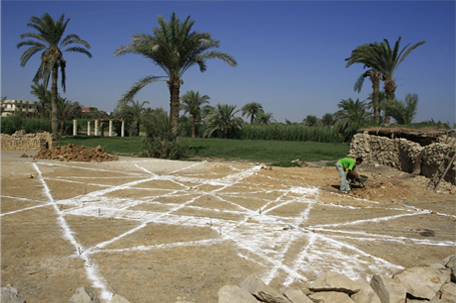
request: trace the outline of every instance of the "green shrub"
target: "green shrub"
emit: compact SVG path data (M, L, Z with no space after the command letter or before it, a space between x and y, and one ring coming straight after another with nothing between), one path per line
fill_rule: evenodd
M187 157L189 147L181 143L177 137L176 133L172 130L169 117L163 109L159 108L147 113L147 115L144 119L144 127L146 132L146 136L143 140L143 144L146 146L143 154L145 156L157 158L171 159L175 160Z

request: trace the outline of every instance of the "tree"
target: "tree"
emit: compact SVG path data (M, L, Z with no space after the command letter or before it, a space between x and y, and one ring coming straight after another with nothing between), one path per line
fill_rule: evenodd
M380 82L382 75L378 68L374 64L375 58L375 54L372 46L367 44L362 45L357 47L352 53L350 57L345 59L347 62L346 67L348 67L355 63L359 63L364 64L364 68L370 68L359 77L355 83L354 90L360 92L362 88L364 80L367 76L371 80L373 89L372 96L372 103L374 115L374 119L376 123L380 123L380 109L378 97L377 98L380 86Z
M139 135L141 121L143 120L142 118L145 111L144 105L149 103L148 101L144 101L141 103L137 100L136 102L131 100L130 103L132 104L126 108L127 111L130 116L133 123L133 126L134 130L133 135Z
M41 64L33 80L36 86L41 78L43 80L44 88L47 89L49 79L52 75L51 94L52 120L52 132L53 136L57 136L57 107L58 91L57 84L59 67L60 69L62 78L61 83L64 93L66 90L66 73L65 75L66 62L63 57L63 52L77 52L85 54L90 58L92 57L91 53L87 50L91 47L86 41L81 39L76 34L70 34L62 39L65 30L70 19L64 20L64 13L56 22L47 12L40 18L33 16L27 26L34 28L38 33L25 33L20 35L21 39L30 38L17 44L17 48L24 46L30 46L22 55L20 59L22 68L26 64L31 57L39 51L43 51L41 55ZM83 46L72 46L62 50L63 48L73 44L79 44Z
M272 123L276 123L277 121L273 118L273 114L271 113L259 113L255 118L254 123L259 124L268 125L266 124Z
M150 59L166 73L166 76L147 76L141 79L132 86L121 98L119 102L124 103L133 98L137 92L147 85L159 81L166 81L170 94L170 105L171 125L173 130L177 133L180 103L179 100L180 88L183 83L182 77L187 70L194 65L198 65L201 72L207 71L206 61L213 58L221 60L227 63L231 66L236 66L237 63L231 55L210 49L219 48L220 42L212 38L209 32L202 33L198 31L191 31L195 21L190 20L190 15L182 22L179 20L174 11L169 22L165 20L163 16L157 16L159 26L153 29L153 35L143 34L137 34L133 35L130 44L118 48L114 53L115 57L129 53L138 54Z
M307 117L303 120L303 124L305 124L307 126L317 126L319 123L319 119L314 115L307 115Z
M249 102L251 103L248 103L241 108L242 114L242 116L245 116L250 117L250 123L253 124L256 116L260 114L264 113L264 111L262 105L259 103L253 102Z
M195 136L195 126L196 122L201 120L201 116L203 104L208 104L210 97L206 95L202 95L198 92L192 90L186 92L181 98L182 103L181 104L181 110L184 110L185 113L189 113L192 117L192 138L196 137Z
M228 132L233 129L242 129L242 125L243 121L241 117L235 117L235 114L239 112L239 110L236 110L236 105L225 105L217 104L216 107L212 107L207 117L207 121L208 127L205 132L205 136L210 137L215 131L221 131L223 138L227 138Z
M81 110L81 106L78 102L74 102L65 98L60 98L62 97L58 96L58 103L57 101L58 107L58 117L60 121L61 125L60 130L60 134L63 135L65 134L65 123L66 121L76 117Z
M367 105L364 100L360 102L358 98L355 102L350 98L346 100L342 100L337 106L341 109L334 114L336 122L335 125L335 129L345 137L345 140L350 140L357 131L360 128L368 124L371 119L371 115L367 110L366 112Z
M411 124L413 119L416 115L418 103L418 94L407 94L405 98L405 102L401 100L394 100L394 102L391 111L391 116L396 120L398 124L402 125Z
M40 84L31 86L32 90L30 93L38 98L40 102L40 104L38 107L42 120L46 115L46 113L51 113L50 103L51 101L51 91L47 90L46 89L43 83Z
M379 70L382 75L382 79L384 82L384 88L387 100L390 102L395 99L395 92L397 87L395 82L394 75L400 65L411 52L419 46L424 44L426 41L421 41L411 46L410 43L400 50L401 37L399 37L394 46L394 48L391 48L388 40L386 39L381 43L370 44L368 49L371 49L373 61L372 62L372 66ZM391 116L387 115L385 118L385 124L389 125Z
M330 113L326 113L326 114L322 116L321 120L320 120L322 125L325 127L329 128L333 126L335 122L334 121L334 115Z
M125 122L128 127L128 131L130 136L135 136L139 135L140 125L143 120L143 115L146 111L145 104L149 104L148 100L143 102L130 100L127 104L118 104L115 110L116 115L125 120Z

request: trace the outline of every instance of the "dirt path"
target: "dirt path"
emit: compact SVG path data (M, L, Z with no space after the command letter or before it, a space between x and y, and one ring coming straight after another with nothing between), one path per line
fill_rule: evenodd
M384 184L372 182L348 195L318 189L336 189L339 182L335 167L272 168L246 163L183 162L136 158L122 158L117 162L84 163L43 160L33 162L28 158L19 158L20 153L4 153L1 160L1 286L14 285L27 302L67 302L79 286L89 286L107 303L114 292L133 302L173 302L180 300L199 302L217 302L217 292L223 285L240 283L245 277L254 272L267 283L276 288L301 287L324 271L333 270L355 278L369 279L373 273L392 273L404 267L438 262L455 251L456 212L454 195L426 191L427 180L383 167L360 167L360 172Z

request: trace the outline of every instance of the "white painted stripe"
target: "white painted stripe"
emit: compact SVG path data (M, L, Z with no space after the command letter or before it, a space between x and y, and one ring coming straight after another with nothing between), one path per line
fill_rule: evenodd
M107 290L107 283L103 276L99 272L96 265L92 262L88 254L83 253L79 255L77 252L80 247L83 251L85 249L81 244L77 242L73 235L74 233L69 226L58 207L53 198L47 185L43 179L42 174L35 162L32 164L39 175L40 181L42 184L44 193L52 203L55 211L57 215L58 224L63 230L63 237L71 242L75 248L75 252L80 258L84 260L85 264L85 268L88 279L92 281L94 287L100 289L101 293L101 297L100 297L103 301L108 302L111 300L113 293Z

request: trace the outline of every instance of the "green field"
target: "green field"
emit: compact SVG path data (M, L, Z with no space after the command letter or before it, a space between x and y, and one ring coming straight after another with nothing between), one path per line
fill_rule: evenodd
M310 142L259 140L204 139L183 137L179 139L182 143L189 146L189 158L184 160L215 159L215 158L233 160L245 160L279 164L284 167L293 160L297 159L304 161L334 160L346 156L349 151L349 144L345 143L324 143ZM127 156L140 156L141 152L144 148L142 144L142 137L98 137L77 136L71 137L60 138L58 144L61 146L71 143L81 146L90 147L95 147L99 145L107 152L111 154Z

